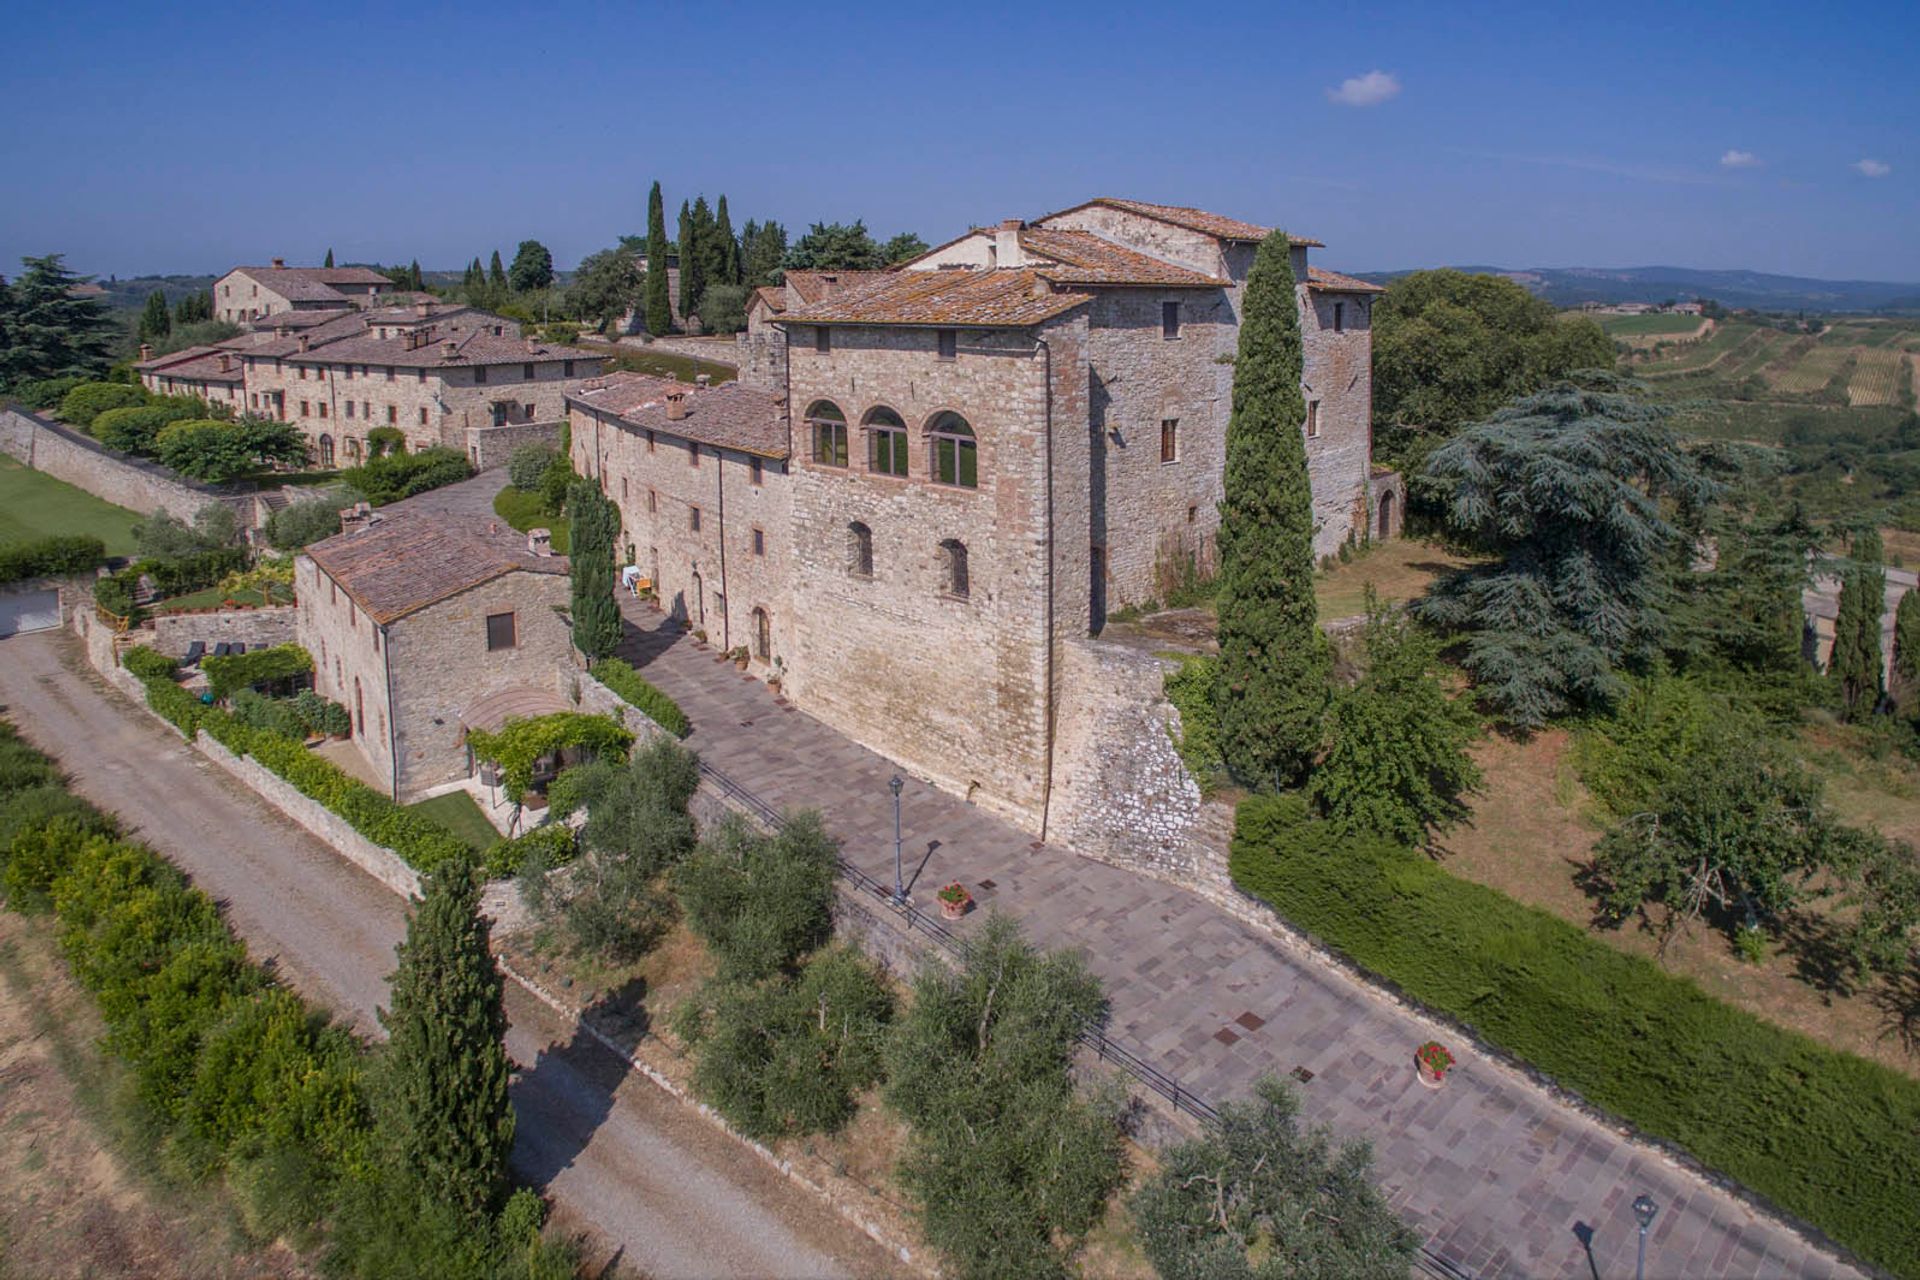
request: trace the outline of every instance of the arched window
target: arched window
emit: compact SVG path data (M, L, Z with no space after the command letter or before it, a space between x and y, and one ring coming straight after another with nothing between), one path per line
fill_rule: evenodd
M332 466L335 459L334 441L331 435L323 433L318 438L317 442L320 466Z
M868 433L869 468L871 472L903 477L908 474L908 456L906 424L892 409L881 406L873 409L866 416L863 423Z
M813 433L813 462L823 465L846 467L848 463L847 423L843 411L831 401L822 400L816 402L807 410L806 419Z
M770 616L764 608L757 607L752 610L751 619L753 628L754 656L762 660L767 660L770 656Z
M964 543L949 538L940 544L940 564L943 582L943 591L950 596L963 599L968 597L970 587L967 549Z
M860 522L852 522L848 528L848 571L857 577L869 577L873 576L873 549L872 532L868 526Z
M977 488L977 441L969 424L955 412L941 412L929 423L930 449L930 474L935 483L970 488Z

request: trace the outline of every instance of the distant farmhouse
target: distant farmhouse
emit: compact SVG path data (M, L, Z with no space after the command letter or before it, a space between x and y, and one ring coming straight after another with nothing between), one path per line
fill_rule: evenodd
M1063 646L1099 632L1110 610L1149 601L1213 570L1242 296L1257 246L1269 228L1189 208L1099 198L1035 220L976 230L884 272L795 272L751 298L738 383L695 389L638 374L612 374L570 392L573 462L620 506L625 554L655 585L665 605L724 648L742 647L801 707L924 775L1038 831L1048 807ZM1305 348L1305 438L1314 498L1316 554L1398 531L1404 499L1400 478L1371 463L1371 306L1381 287L1309 265L1317 241L1295 237L1291 247Z
M277 258L271 268L236 267L215 284L216 314L250 328L239 337L155 358L145 347L135 367L147 389L164 394L192 394L242 413L296 424L307 435L314 461L322 466L353 465L368 456L367 432L380 428L398 429L411 449L440 445L467 452L476 463L503 456L519 440L554 438L566 414L565 395L604 367L601 353L526 337L518 323L425 294L394 293L387 278L364 268L290 268Z

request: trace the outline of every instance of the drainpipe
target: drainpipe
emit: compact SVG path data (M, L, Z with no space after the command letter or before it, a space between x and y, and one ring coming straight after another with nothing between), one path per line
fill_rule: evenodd
M390 626L381 623L377 628L380 636L386 694L386 716L390 756L392 797L397 803L399 794L398 785L397 719L392 694L392 659Z
M1054 645L1059 642L1054 632L1054 348L1036 333L1032 341L1046 356L1046 371L1044 425L1044 450L1046 454L1046 648L1046 763L1041 778L1041 842L1046 842L1046 823L1051 820L1054 806L1054 659Z
M722 647L723 652L730 650L730 613L733 600L727 584L726 521L724 488L725 451L717 448L715 453L716 486L717 492L720 576L721 594L725 604L721 611Z

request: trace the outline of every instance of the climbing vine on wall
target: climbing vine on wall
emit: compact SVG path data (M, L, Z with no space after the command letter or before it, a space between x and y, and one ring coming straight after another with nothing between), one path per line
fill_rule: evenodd
M531 782L534 767L539 760L564 749L578 749L596 758L625 760L635 735L607 716L575 712L558 712L541 717L508 720L496 733L469 729L466 742L476 758L499 765L507 797L518 804Z

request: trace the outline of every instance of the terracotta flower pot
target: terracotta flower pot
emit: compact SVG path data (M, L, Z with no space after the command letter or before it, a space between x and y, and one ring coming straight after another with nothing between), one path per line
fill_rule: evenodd
M1421 1084L1428 1088L1437 1090L1445 1086L1445 1075L1433 1070L1423 1062L1416 1060L1416 1068L1417 1076Z
M960 920L972 905L972 898L962 898L956 901L944 899L940 900L941 911L944 918L950 920Z

